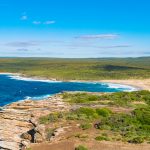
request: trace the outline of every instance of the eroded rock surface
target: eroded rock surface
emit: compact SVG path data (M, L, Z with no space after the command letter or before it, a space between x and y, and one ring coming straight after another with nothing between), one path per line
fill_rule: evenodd
M22 147L28 147L30 146L30 142L36 142L38 143L43 141L45 137L44 132L44 127L38 124L38 121L37 121L39 117L44 116L52 112L61 111L65 111L69 109L68 105L62 101L61 95L57 95L49 98L50 99L38 101L27 100L14 103L11 104L6 106L1 109L0 110L0 150L4 149L11 150L19 150L24 148Z

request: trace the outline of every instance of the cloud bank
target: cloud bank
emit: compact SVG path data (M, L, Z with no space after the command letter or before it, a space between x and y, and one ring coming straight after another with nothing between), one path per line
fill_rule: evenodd
M74 38L87 39L115 39L119 37L119 34L97 34L93 35L84 35L76 37Z

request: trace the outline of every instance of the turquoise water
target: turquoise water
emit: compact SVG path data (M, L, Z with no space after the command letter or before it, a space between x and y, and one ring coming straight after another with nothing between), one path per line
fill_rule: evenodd
M41 80L37 80L26 78L21 78L21 77L9 74L0 74L0 106L3 106L7 104L21 100L32 98L32 99L37 100L45 98L51 95L59 93L65 91L78 91L97 92L113 92L126 91L130 91L134 90L134 88L129 86L114 84L103 83L89 82L60 82Z

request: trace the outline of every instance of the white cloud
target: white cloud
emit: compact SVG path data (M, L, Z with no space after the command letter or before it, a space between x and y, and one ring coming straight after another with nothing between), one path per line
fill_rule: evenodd
M39 43L35 41L29 41L25 42L21 41L17 41L15 42L10 42L5 44L6 46L15 47L26 47L35 46L39 45Z
M37 25L41 24L41 21L33 21L33 24Z
M49 21L45 21L44 24L48 24L47 25L56 23L56 21L52 20L47 20Z
M27 15L23 15L23 17L22 15L20 19L23 20L27 20L28 18L28 16Z
M57 21L51 20L49 20L44 22L40 21L33 21L33 24L38 25L43 24L48 25L53 24Z
M84 35L76 37L76 38L87 39L114 39L118 38L119 34L97 34L93 35Z
M114 45L110 46L97 46L97 48L107 49L118 48L128 48L133 46L130 45Z

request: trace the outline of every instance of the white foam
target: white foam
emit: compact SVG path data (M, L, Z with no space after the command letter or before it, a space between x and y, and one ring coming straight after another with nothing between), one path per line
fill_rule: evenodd
M25 100L41 100L49 98L51 95L52 97L52 94L48 94L46 95L37 96L33 97L27 96L26 95Z
M136 91L140 89L137 88L132 86L120 84L111 83L99 82L94 82L88 81L90 82L82 81L67 81L70 82L78 83L91 84L96 84L107 85L109 89L110 88L119 89L122 91ZM35 82L39 81L37 82L42 82L53 83L64 82L62 81L57 81L53 80L41 79L34 78L22 77L21 74L13 73L0 73L0 74L7 75L12 79L17 80L30 81Z
M105 83L103 84L108 85L109 88L120 89L120 90L129 92L133 91L137 91L139 89L128 85L117 84L111 83Z
M39 81L37 82L42 82L53 83L54 81L54 83L58 82L62 82L63 81L58 81L43 79L39 79L33 78L23 77L19 75L15 74L8 74L11 79L17 80L30 81L35 82Z

